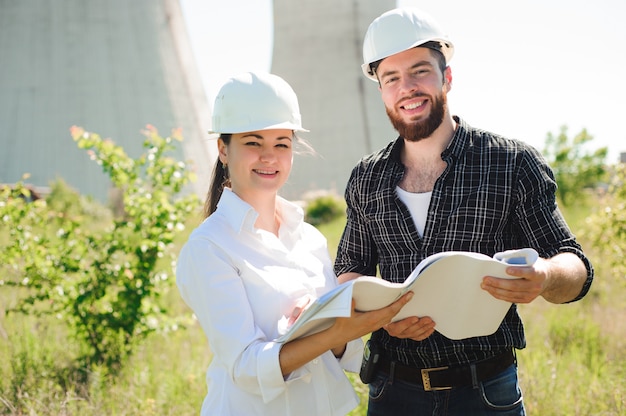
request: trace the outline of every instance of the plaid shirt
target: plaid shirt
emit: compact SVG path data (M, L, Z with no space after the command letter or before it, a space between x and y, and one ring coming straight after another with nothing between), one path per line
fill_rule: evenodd
M582 298L588 291L593 278L593 269L559 211L555 199L556 184L552 171L537 150L523 142L504 138L472 127L455 117L458 124L454 137L441 156L448 166L436 182L433 190L423 237L419 235L407 206L397 197L396 188L405 171L399 157L405 141L399 138L380 151L363 158L353 170L345 192L347 207L347 224L339 245L335 265L336 274L355 272L366 275L376 275L377 268L384 279L394 282L402 282L425 256L444 251L466 251L482 253L491 256L500 251L532 246L544 259L563 252L572 252L582 259L588 271L587 280L582 291L575 300ZM493 335L462 340L451 340L436 332L422 342L391 337L382 329L372 336L380 340L389 358L419 368L469 363L490 357L508 348L524 348L526 344L522 322L514 303L498 329Z

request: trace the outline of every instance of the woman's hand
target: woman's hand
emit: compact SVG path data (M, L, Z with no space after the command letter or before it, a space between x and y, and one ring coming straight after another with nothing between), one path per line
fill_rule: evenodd
M382 328L391 323L391 321L399 312L406 303L408 303L413 296L413 292L408 292L396 301L388 306L377 310L366 312L359 312L354 309L354 299L352 303L352 315L348 318L338 318L331 329L336 332L338 341L341 340L341 346L347 342L361 337Z
M390 323L393 318L412 297L413 293L409 292L387 307L368 312L358 312L354 309L355 303L353 299L351 317L337 318L332 326L327 329L308 336L299 338L288 342L281 348L279 357L282 374L286 375L329 350L337 357L341 357L345 351L347 342L360 338ZM298 315L304 309L300 309L291 315ZM296 304L296 308L301 307L304 302Z
M301 298L297 300L296 305L293 310L288 320L288 327L290 327L298 318L302 313L312 302L314 298L310 295L306 295Z

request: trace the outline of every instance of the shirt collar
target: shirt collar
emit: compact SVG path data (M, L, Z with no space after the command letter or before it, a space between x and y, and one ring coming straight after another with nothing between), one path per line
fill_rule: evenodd
M243 229L254 230L254 224L258 216L258 212L249 204L240 198L229 188L224 188L223 192L218 203L216 213L225 218L231 228L241 233ZM304 216L302 208L295 204L286 200L280 196L276 198L281 215L281 233L285 231L292 234L303 220Z
M450 155L456 159L460 158L463 153L464 153L466 148L470 145L470 137L469 133L470 127L464 120L457 116L453 116L457 124L457 126L452 139L442 154L442 157L445 161L448 157Z

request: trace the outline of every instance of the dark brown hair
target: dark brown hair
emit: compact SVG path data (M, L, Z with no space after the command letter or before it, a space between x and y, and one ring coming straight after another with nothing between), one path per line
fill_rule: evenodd
M216 161L211 182L204 206L204 216L205 218L212 214L216 210L218 202L223 192L224 186L230 186L230 181L228 173L228 167L220 161L219 156ZM220 138L227 147L229 145L232 134L220 134Z

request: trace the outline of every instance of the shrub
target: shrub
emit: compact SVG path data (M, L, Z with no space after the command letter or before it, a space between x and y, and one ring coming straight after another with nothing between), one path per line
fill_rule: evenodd
M102 368L104 373L116 373L138 342L150 333L172 325L158 299L171 283L172 246L176 233L182 230L189 215L200 206L196 194L177 197L193 177L184 163L175 161L165 154L173 148L173 140L183 140L177 133L163 139L155 128L149 126L144 132L146 153L136 160L132 159L118 146L78 127L72 128L72 135L79 147L87 150L123 195L123 214L102 222L97 228L92 225L93 204L82 204L84 209L75 209L83 199L59 187L50 202L40 199L29 203L29 190L20 184L13 188L2 189L0 200L0 219L9 235L0 241L0 263L6 272L0 284L25 289L27 294L16 300L16 304L7 309L7 313L19 312L36 316L53 315L68 323L71 335L79 341L81 348L79 363L87 369Z
M602 257L604 266L609 268L611 275L621 278L622 284L626 284L626 264L623 259L626 254L626 165L621 164L614 167L611 181L606 195L599 199L599 209L586 220L584 232Z
M314 225L318 225L327 223L345 214L345 204L343 200L336 196L331 194L324 195L318 196L312 199L306 204L305 211L305 220Z

